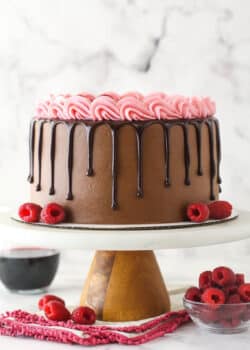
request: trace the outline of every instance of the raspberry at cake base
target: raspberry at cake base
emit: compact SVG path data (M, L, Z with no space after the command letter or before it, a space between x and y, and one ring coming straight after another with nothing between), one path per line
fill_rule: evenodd
M52 96L38 105L34 117L31 121L29 146L30 160L30 171L28 179L31 187L31 201L43 206L50 202L57 202L66 208L68 222L84 224L146 224L179 222L186 220L186 206L192 202L207 202L218 199L221 178L219 172L221 153L219 126L218 121L215 117L215 104L209 97L188 97L158 93L143 95L137 92L132 92L121 95L111 92L96 96L86 93Z

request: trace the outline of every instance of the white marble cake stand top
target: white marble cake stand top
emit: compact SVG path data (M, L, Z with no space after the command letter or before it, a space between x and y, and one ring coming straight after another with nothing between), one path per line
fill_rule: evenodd
M246 211L238 211L238 218L232 219L237 215L235 211L230 221L198 226L193 225L189 226L173 228L153 227L142 228L118 229L71 228L63 226L59 227L52 227L27 224L16 221L10 218L10 212L4 212L0 213L0 226L1 228L0 239L2 246L27 246L54 247L60 249L83 249L106 250L145 250L162 249L185 248L211 245L241 240L250 237L250 212Z

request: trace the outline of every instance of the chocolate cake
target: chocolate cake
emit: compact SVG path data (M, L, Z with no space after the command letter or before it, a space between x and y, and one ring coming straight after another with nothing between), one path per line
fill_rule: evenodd
M87 224L129 224L168 223L186 220L186 207L190 202L217 200L221 182L219 170L221 157L220 137L218 120L214 117L216 104L208 98L196 97L170 96L162 93L156 93L144 96L139 93L128 93L121 96L114 93L105 93L96 97L89 94L83 93L78 95L68 95L52 96L46 101L40 103L31 122L29 147L30 159L30 173L28 179L31 185L31 201L41 205L51 202L56 202L66 207L69 222Z

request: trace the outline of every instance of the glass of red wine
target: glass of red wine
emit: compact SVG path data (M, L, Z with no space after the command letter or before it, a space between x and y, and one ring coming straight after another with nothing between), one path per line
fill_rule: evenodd
M60 255L59 251L55 249L31 247L23 247L19 248L16 248L0 251L0 279L7 289L13 292L31 294L40 293L45 292L53 280L56 274L58 268Z

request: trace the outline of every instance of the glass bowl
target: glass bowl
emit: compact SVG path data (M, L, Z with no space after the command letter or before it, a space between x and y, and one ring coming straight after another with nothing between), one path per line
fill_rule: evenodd
M201 328L210 332L222 334L230 334L239 333L243 332L247 330L250 324L250 303L230 304L212 305L188 300L184 298L183 300L183 304L186 310L193 321L197 325Z

